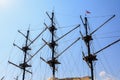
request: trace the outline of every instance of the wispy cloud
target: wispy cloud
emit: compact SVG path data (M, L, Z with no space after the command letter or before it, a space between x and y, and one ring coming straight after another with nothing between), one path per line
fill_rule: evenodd
M99 73L99 77L100 76L102 80L119 80L113 76L109 74L104 71L102 71Z

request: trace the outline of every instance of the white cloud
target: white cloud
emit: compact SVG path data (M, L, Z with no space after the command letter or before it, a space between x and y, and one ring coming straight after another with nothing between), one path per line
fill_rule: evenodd
M118 80L118 79L109 74L104 71L102 71L99 73L99 77L100 76L102 80Z
M105 71L101 71L99 74L100 77L104 77L106 75Z

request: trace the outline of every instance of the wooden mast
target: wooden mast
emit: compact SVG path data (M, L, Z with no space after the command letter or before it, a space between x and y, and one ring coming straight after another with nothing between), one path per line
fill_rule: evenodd
M13 65L23 70L22 80L25 80L25 76L26 74L24 73L28 72L32 74L33 73L25 69L32 66L30 65L28 65L26 61L27 56L28 52L28 50L31 50L28 45L29 37L29 30L27 30L27 32L26 37L22 32L18 31L18 32L22 34L22 36L23 34L26 39L25 44L26 45L21 48L14 43L12 44L24 52L24 58L23 63L22 63L18 65L15 64L9 61L8 62Z
M82 52L83 54L83 58L84 56L83 61L84 59L90 68L91 72L91 80L94 80L94 71L93 62L97 60L96 55L98 53L111 46L116 43L120 41L120 39L119 39L108 45L96 52L92 54L91 55L91 50L90 43L92 39L93 41L92 34L93 34L98 30L104 25L108 22L113 18L116 16L114 15L107 20L105 22L92 32L90 33L88 33L88 29L89 31L88 26L88 22L87 17L84 18L84 22L81 16L80 17L85 29L85 36L82 35L81 30L80 33L81 35L83 40L84 40L85 43L87 47L87 54L89 55L85 56L84 52Z

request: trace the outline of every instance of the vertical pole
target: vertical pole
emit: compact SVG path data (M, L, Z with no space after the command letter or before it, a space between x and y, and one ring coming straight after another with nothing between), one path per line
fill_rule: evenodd
M93 62L92 61L90 62L91 68L91 79L94 80L94 75L93 66Z
M84 24L86 32L86 37L88 34L87 23L87 17L85 17L85 24Z
M22 80L26 79L25 78L25 74L26 66L25 67L26 61L26 56L28 48L27 44L28 42L29 30L27 32L26 41L24 49L24 57L23 70L23 76Z
M53 63L52 61L53 72L52 70L53 74L53 78L55 78L55 65L54 60L55 62L54 57L54 50L55 46L54 42L55 44L54 37L54 29L55 31L54 23L53 18L54 20L54 13L52 11L52 17L51 21L52 25L51 27L52 31L52 43L51 41L52 45L52 59Z
M87 19L87 17L85 17L85 24L84 24L86 32L86 39L87 47L88 51L89 61L91 68L90 66L91 72L91 79L94 80L94 76L93 67L93 60L90 58L91 56L90 43L91 38L89 37L91 37L88 33L88 29L87 22L88 24Z

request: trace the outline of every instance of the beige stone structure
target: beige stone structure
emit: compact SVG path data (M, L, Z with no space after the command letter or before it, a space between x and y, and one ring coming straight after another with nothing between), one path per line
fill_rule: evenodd
M64 78L60 79L56 78L50 78L47 80L91 80L89 76L85 76L87 77L80 77L82 78L77 77L71 78Z

